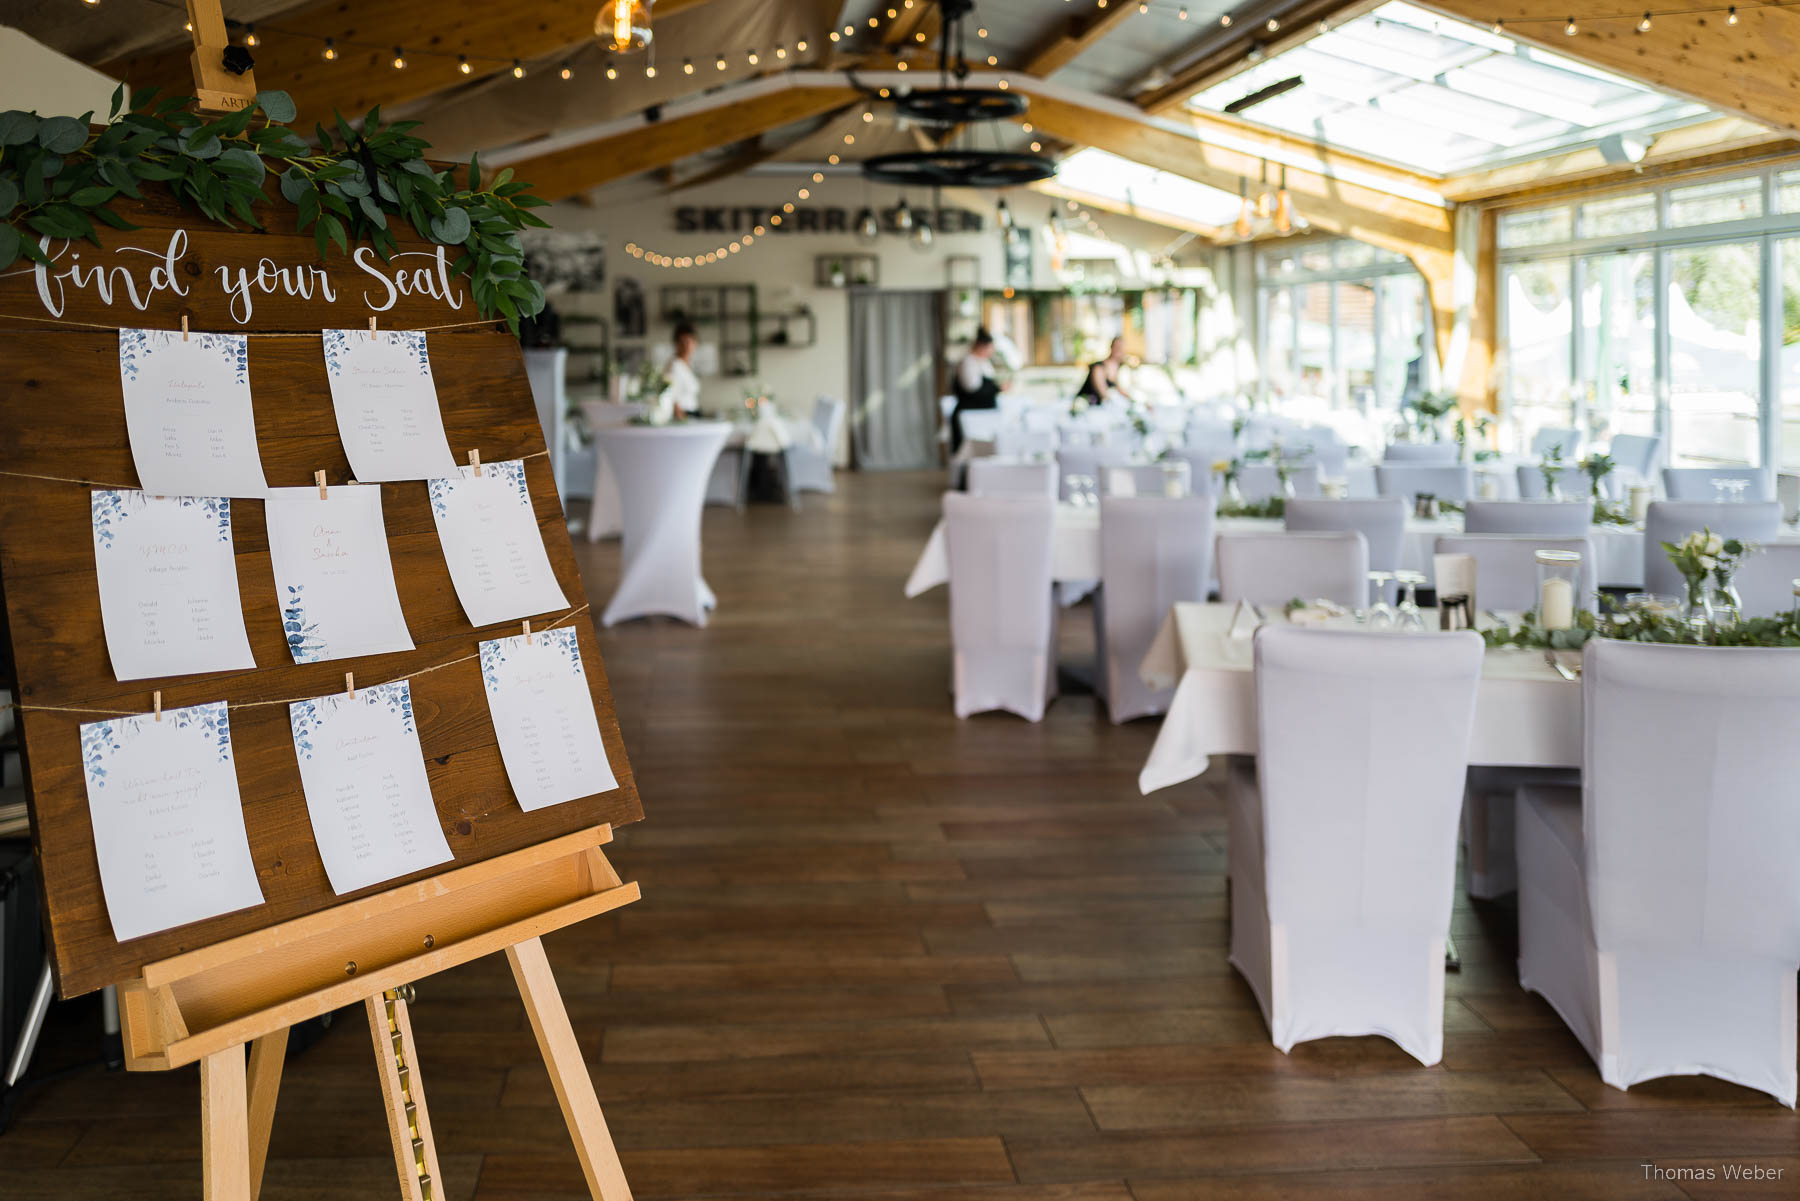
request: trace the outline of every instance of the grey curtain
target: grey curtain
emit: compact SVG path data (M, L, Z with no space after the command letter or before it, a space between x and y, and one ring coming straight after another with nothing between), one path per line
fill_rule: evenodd
M867 470L921 469L937 465L937 403L941 373L940 298L936 292L853 292L850 297L850 381L853 441L857 467Z

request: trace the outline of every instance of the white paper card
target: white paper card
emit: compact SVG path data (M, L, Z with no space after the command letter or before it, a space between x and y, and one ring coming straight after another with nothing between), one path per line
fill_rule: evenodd
M379 487L346 486L329 488L328 498L322 500L316 487L271 489L265 505L270 551L286 639L295 662L306 663L414 649L397 596L386 536Z
M618 786L605 752L574 629L560 628L526 637L522 635L480 643L480 655L486 694L507 775L522 808L527 811L613 790Z
M422 752L414 721L409 681L403 681L290 704L290 719L308 813L325 870L334 891L342 895L452 859L429 788Z
M155 494L260 498L267 489L258 449L248 375L247 337L241 334L193 333L186 338L178 331L123 329L119 331L120 370L130 448L143 491Z
M567 608L567 602L553 572L537 526L522 460L483 463L479 477L471 468L460 468L456 477L429 480L429 492L436 525L457 596L471 623L477 627Z
M1481 612L1477 606L1477 562L1474 555L1465 553L1441 553L1433 555L1433 576L1438 597L1461 595L1467 597L1470 620L1475 621L1475 614Z
M362 483L452 477L457 469L446 438L428 357L426 334L418 331L323 330L322 335L329 382L338 430L356 479Z
M103 629L115 677L122 681L255 668L246 633L233 551L229 498L154 496L134 490L102 490L91 493L91 515Z
M246 837L225 702L163 711L160 721L148 714L85 724L80 727L87 794L106 909L115 938L122 941L257 905L264 901Z

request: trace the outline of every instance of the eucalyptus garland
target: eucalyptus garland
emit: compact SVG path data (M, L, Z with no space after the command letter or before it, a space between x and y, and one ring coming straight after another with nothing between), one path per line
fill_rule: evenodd
M460 187L454 169L436 171L423 157L430 144L412 134L419 122L381 123L379 107L369 111L358 130L338 114L333 131L316 125L313 145L285 125L297 112L285 91L263 91L242 110L211 119L191 111L193 98L140 92L127 112L123 85L113 94L108 126L90 131L91 112L78 117L0 111L0 271L22 258L48 264L40 239L98 241L96 222L124 231L137 228L110 207L118 196L141 199L143 183L163 183L178 200L222 226L263 228L257 214L269 171L278 173L280 194L297 209L297 229L312 232L321 260L367 242L387 261L397 246L390 222L397 217L434 242L461 249L450 271L468 275L475 305L482 316L503 317L516 333L519 319L542 311L543 288L525 276L519 230L549 224L529 210L547 203L505 169L484 183L477 155L470 160Z
M1608 611L1600 615L1587 611L1577 612L1575 627L1548 631L1539 626L1536 612L1524 612L1516 626L1501 625L1481 632L1488 648L1576 650L1594 637L1641 642L1722 647L1800 648L1800 612L1698 625L1687 622L1679 616L1648 607L1616 608L1609 597L1603 599Z

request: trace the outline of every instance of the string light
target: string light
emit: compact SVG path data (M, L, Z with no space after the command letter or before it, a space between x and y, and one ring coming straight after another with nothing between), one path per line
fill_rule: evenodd
M400 46L395 46L393 50L393 56L391 62L392 67L396 70L403 70L407 65L403 50Z
M808 41L803 38L796 41L796 52L803 53L807 52L809 45Z
M1652 20L1650 12L1646 11L1642 16L1636 27L1638 33L1648 32L1652 27Z
M609 81L617 79L618 75L617 65L609 61L605 69L605 76Z
M695 69L692 60L684 58L683 63L683 72L687 75L694 75Z
M1231 15L1228 13L1221 16L1220 21L1221 27L1229 27L1233 24Z
M1575 36L1578 31L1575 19L1571 15L1564 27L1564 33L1568 36Z
M458 54L458 70L460 74L467 75L471 74L473 69L466 56Z
M254 48L260 44L260 40L256 32L256 26L254 22L246 24L245 46Z
M564 81L568 81L572 79L573 72L568 62L564 61L561 65L559 71L560 78Z
M759 57L756 50L752 49L747 52L747 60L748 64L754 66L759 63Z
M335 61L338 56L334 40L329 37L325 39L325 45L322 51L322 58L326 61Z
M727 60L721 53L716 60L716 70L723 71L727 69Z
M787 51L784 45L778 45L775 52L776 58L781 60L785 60L787 56Z
M1739 20L1736 6L1732 6L1728 8L1727 25L1737 25Z
M646 79L655 79L657 76L657 70L654 64L647 64L644 73Z
M1268 32L1273 33L1279 31L1280 27L1280 21L1276 18L1270 17L1265 24L1265 28Z
M515 79L522 79L526 76L526 71L520 60L516 58L512 61L511 73Z

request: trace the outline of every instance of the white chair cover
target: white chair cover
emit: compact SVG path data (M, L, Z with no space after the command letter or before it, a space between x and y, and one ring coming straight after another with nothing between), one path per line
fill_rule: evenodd
M1721 499L1713 480L1743 480L1751 485L1742 494L1743 502L1772 501L1776 499L1775 483L1770 472L1759 468L1664 468L1662 473L1665 492L1669 500L1714 502Z
M1368 548L1369 571L1393 571L1399 567L1404 538L1406 516L1410 506L1399 498L1377 498L1364 500L1293 500L1285 508L1285 528L1290 531L1357 530L1363 534Z
M618 489L607 455L596 453L593 491L586 528L587 540L593 542L620 535L623 529ZM617 404L601 401L591 401L581 405L583 416L589 430L596 434L600 430L629 424L632 418L647 413L649 406L637 403Z
M1238 482L1239 490L1245 501L1255 502L1286 494L1274 465L1267 463L1247 463L1240 468ZM1285 469L1295 497L1316 498L1322 494L1321 469L1318 464L1292 464Z
M1161 463L1140 464L1110 467L1101 472L1100 486L1103 495L1126 497L1164 497L1165 473ZM1191 466L1182 461L1181 466L1187 470L1191 482Z
M1189 467L1189 488L1196 495L1217 493L1219 482L1212 472L1212 466L1224 456L1216 455L1206 448L1189 447L1174 449L1169 454L1186 462Z
M1482 639L1476 633L1401 635L1264 625L1255 637L1258 755L1254 765L1235 759L1229 783L1229 871L1232 963L1256 992L1276 1048L1329 1036L1383 1035L1428 1066L1442 1059L1444 956L1454 885L1457 829L1483 655Z
M1734 582L1743 603L1743 614L1752 617L1768 617L1792 612L1797 606L1794 590L1796 580L1800 580L1800 544L1784 543L1770 543L1747 559L1740 568Z
M1096 489L1100 488L1105 469L1130 465L1135 457L1129 449L1121 446L1085 446L1072 445L1063 447L1056 452L1059 471L1058 497L1066 501L1070 494L1070 481L1072 476L1087 476L1092 478Z
M1369 594L1367 541L1359 531L1225 533L1218 536L1216 552L1221 601L1234 604L1241 599L1259 606L1280 606L1297 597L1304 600L1325 599L1355 610L1366 607Z
M1021 426L1002 427L996 435L995 450L998 456L1004 458L1023 458L1035 455L1053 455L1057 449L1058 443L1057 436L1053 428L1035 430Z
M1519 500L1493 501L1471 501L1466 505L1464 529L1467 534L1526 534L1544 536L1584 536L1592 529L1594 506L1592 501Z
M1034 722L1041 720L1048 700L1056 695L1056 608L1051 591L1055 502L1048 497L976 497L947 492L942 502L950 569L949 581L955 714L960 718L995 709L1007 710Z
M1206 601L1212 572L1214 517L1211 497L1164 498L1154 494L1146 496L1104 498L1100 510L1102 586L1096 600L1095 625L1101 688L1114 724L1141 716L1166 712L1173 689L1151 689L1139 678L1139 668L1160 627L1176 603Z
M967 476L968 493L972 496L988 496L1011 495L1039 496L1055 499L1056 493L1057 467L1052 462L1032 463L1005 462L995 457L970 460Z
M1540 550L1570 551L1582 555L1582 576L1579 593L1581 606L1593 610L1598 602L1594 546L1590 537L1553 537L1513 534L1475 534L1459 536L1439 536L1435 543L1436 554L1470 554L1476 559L1476 600L1483 609L1517 612L1538 608L1536 552Z
M1613 437L1608 452L1615 464L1615 470L1627 478L1628 482L1650 482L1660 453L1662 438L1658 436L1619 434Z
M1386 463L1422 463L1443 465L1455 463L1459 452L1455 442L1436 442L1432 443L1393 443L1386 447L1384 458Z
M1002 425L1001 415L997 409L965 409L960 416L965 446L971 443L980 443L993 444Z
M1685 583L1662 549L1663 542L1678 543L1689 534L1705 528L1722 538L1735 538L1756 543L1766 543L1777 537L1780 521L1780 505L1772 501L1760 503L1661 501L1649 505L1644 538L1645 589L1652 594L1678 597L1685 596Z
M1350 451L1334 428L1322 425L1301 426L1295 433L1296 444L1290 449L1284 445L1284 455L1297 462L1317 464L1325 478L1342 479L1346 473Z
M788 488L793 491L834 492L833 457L845 415L845 403L840 399L822 395L816 398L810 425L803 430L804 436L795 438L782 450L786 460Z
M701 519L708 477L731 430L727 424L714 422L691 422L660 427L624 426L598 431L595 438L603 455L609 459L618 482L624 524L621 579L601 618L607 628L621 621L655 614L670 615L700 627L706 625L707 613L717 602L701 575Z
M1452 465L1405 463L1395 464L1383 463L1375 466L1378 493L1382 496L1398 497L1410 503L1419 493L1430 493L1439 499L1458 503L1466 503L1473 494L1473 478L1471 469L1465 465Z
M1800 807L1794 804L1794 781L1800 778L1800 741L1793 737L1793 716L1800 703L1800 650L1670 646L1595 639L1584 648L1584 762L1582 792L1528 789L1519 794L1520 984L1543 995L1587 1048L1606 1082L1622 1089L1647 1079L1676 1074L1708 1074L1768 1093L1792 1108L1796 1101L1796 971L1800 966Z
M1293 419L1264 413L1254 413L1244 419L1241 437L1241 444L1245 450L1271 449L1276 442L1282 443L1284 447L1291 445L1298 446L1301 442L1299 431L1303 428L1299 422Z
M1532 440L1530 452L1534 457L1541 459L1547 457L1554 451L1558 451L1562 460L1572 465L1580 458L1581 435L1579 429L1564 427L1544 427L1537 431Z
M1537 464L1520 464L1515 469L1518 497L1525 500L1550 500L1548 488L1541 469ZM1580 478L1574 467L1566 466L1559 478L1559 486L1565 488L1572 483L1572 478Z

